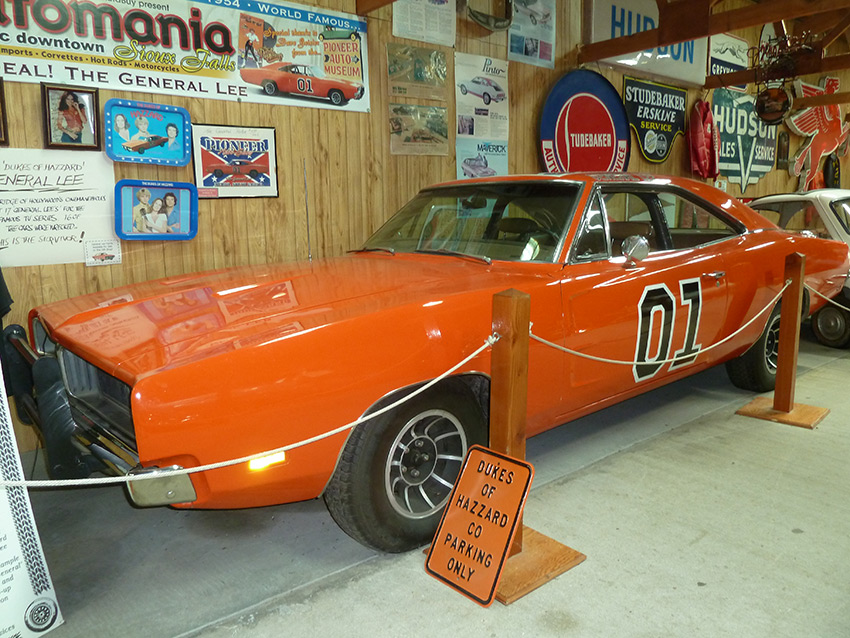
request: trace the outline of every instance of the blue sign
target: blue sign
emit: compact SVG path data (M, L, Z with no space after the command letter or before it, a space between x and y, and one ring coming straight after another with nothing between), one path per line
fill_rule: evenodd
M188 111L180 107L128 100L110 99L106 104L104 113L105 149L108 156L115 161L123 162L183 166L187 165L191 158L191 123Z

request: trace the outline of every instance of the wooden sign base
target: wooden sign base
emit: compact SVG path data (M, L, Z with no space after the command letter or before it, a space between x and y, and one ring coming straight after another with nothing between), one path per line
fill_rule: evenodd
M790 413L774 409L774 400L770 397L758 397L735 412L738 414L813 430L829 412L830 409L795 403Z
M496 594L496 600L506 605L510 604L584 561L587 556L524 525L522 551L509 557L506 562Z

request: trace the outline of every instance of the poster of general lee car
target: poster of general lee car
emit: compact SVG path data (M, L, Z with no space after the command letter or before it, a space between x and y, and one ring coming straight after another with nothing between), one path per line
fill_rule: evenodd
M106 103L104 112L105 144L107 155L115 161L123 162L183 166L187 165L191 158L191 123L188 111L180 107L117 99L111 99Z
M241 127L197 124L193 128L195 180L200 198L261 197L274 197L278 195L275 134L275 128Z

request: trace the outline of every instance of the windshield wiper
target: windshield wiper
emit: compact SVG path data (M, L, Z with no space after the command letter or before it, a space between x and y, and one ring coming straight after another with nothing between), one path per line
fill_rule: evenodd
M396 252L394 248L386 247L362 247L362 248L346 251L350 253L371 252L385 252L391 255L395 255Z
M492 259L486 256L471 254L444 249L418 249L413 252L427 254L447 255L463 258L473 259L477 261L481 261L489 265L492 265Z

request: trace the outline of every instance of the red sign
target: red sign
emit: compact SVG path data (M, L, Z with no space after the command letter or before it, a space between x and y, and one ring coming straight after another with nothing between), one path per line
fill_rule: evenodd
M485 607L493 603L504 564L521 516L533 475L533 468L530 464L497 453L479 446L472 446L469 450L430 548L425 568L428 573Z

